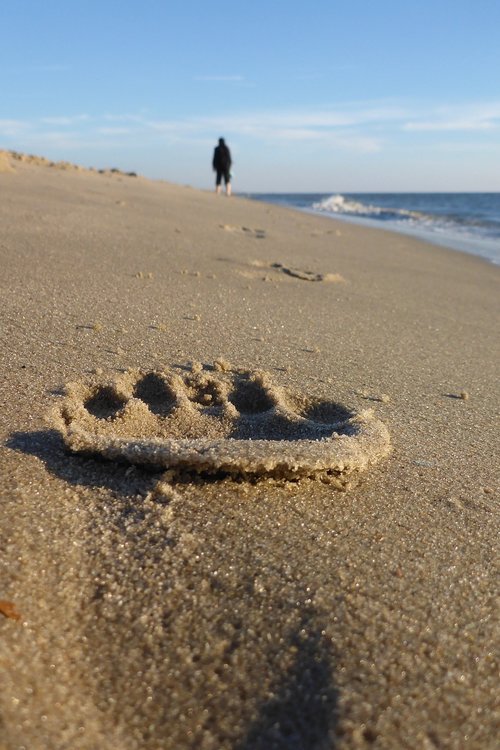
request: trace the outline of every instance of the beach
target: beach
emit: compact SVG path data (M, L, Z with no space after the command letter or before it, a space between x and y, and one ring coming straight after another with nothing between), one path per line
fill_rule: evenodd
M498 637L498 268L487 261L403 236L241 198L223 196L110 170L99 172L5 156L0 160L1 346L0 627L0 748L7 750L158 750L416 748L494 750L499 722L496 641ZM152 438L156 382L143 373L174 373L185 402L201 381L230 388L255 370L266 387L316 424L327 423L310 405L323 402L384 425L391 443L344 476L338 466L326 477L304 467L302 455L286 464L241 463L205 474L186 459L178 475L135 463L124 451L117 461L95 452L71 453L57 418L68 382L78 396L94 383L95 411L106 430L144 385L141 440ZM246 419L245 452L261 416L252 412ZM294 443L296 436L273 425L272 441ZM206 435L219 440L223 432L215 412ZM109 378L119 383L109 396Z

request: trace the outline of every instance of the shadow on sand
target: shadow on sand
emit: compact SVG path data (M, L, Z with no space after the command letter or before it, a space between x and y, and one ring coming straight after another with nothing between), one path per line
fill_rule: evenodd
M295 655L291 666L285 670L278 669L270 697L260 707L244 738L234 746L236 750L331 750L336 746L333 738L337 717L338 694L333 681L334 664L333 647L318 624L318 614L305 604L299 621L281 647ZM54 430L42 430L33 432L15 432L9 438L5 445L12 450L39 458L54 475L75 486L105 487L126 498L131 498L158 481L158 475L135 467L132 473L126 464L117 464L94 457L89 457L68 453L60 434ZM139 512L128 507L128 502L122 513Z
M99 487L106 488L126 496L133 496L150 485L154 486L163 470L156 472L136 467L131 471L130 464L108 461L96 455L82 455L68 451L60 434L57 430L48 429L31 432L13 432L4 445L9 449L39 458L51 473L74 486Z
M286 648L296 650L296 657L291 669L277 678L272 697L261 706L258 716L254 721L243 741L236 745L235 750L327 750L334 748L333 734L337 720L337 709L338 695L332 679L333 659L330 646L327 642L323 633L319 630L314 612L304 614L299 625L292 633Z

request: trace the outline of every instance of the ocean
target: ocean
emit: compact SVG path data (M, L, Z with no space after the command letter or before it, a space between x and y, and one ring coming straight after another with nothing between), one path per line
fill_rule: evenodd
M500 193L314 193L252 193L245 196L253 199L281 205L304 211L373 227L379 227L418 237L432 243L480 256L500 265Z

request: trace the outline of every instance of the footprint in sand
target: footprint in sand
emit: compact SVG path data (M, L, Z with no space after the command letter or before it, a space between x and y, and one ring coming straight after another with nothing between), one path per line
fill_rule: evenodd
M110 378L94 377L67 385L64 399L53 413L53 422L61 433L68 448L74 452L97 453L108 459L153 467L186 472L294 479L307 476L342 485L352 472L363 470L389 453L390 441L387 429L369 410L356 415L335 402L295 394L275 384L267 372L203 367L199 365L186 372L169 369L148 372L132 370Z
M266 231L263 229L253 229L248 227L242 226L236 226L224 224L220 225L220 227L226 231L240 233L258 239L266 239Z
M263 260L256 259L245 263L235 261L234 259L223 258L219 258L220 262L230 263L234 265L240 266L236 272L243 277L251 279L259 279L267 281L271 281L273 276L277 279L284 280L283 275L299 279L305 281L319 282L342 283L346 281L342 275L338 273L320 273L285 265L278 262L270 262ZM270 271L272 275L262 275L263 271Z
M262 270L274 272L305 281L339 283L345 282L345 280L339 273L320 273L285 265L281 263L277 262L270 263L266 261L258 260L254 260L249 263L250 268L238 272L248 278L262 278ZM271 280L266 275L265 280Z
M285 266L280 263L272 263L270 267L278 270L288 275L302 280L315 282L322 281L337 282L344 281L343 277L339 274L334 274L330 273L324 274Z

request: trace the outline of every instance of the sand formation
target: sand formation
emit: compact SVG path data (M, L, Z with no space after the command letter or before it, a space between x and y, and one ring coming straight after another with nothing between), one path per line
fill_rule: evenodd
M136 177L138 173L132 172L124 172L117 168L95 170L94 168L86 168L76 164L66 161L55 161L42 157L10 150L0 150L0 172L16 172L15 163L22 163L42 167L49 167L54 169L66 171L89 172L97 172L100 174L109 176L113 174L121 176Z
M285 265L279 262L272 262L267 260L255 259L250 261L240 263L241 268L236 272L241 276L252 279L256 278L267 281L276 280L274 281L297 280L310 282L343 283L347 280L341 274L329 272L317 272L302 268Z
M54 414L54 420L68 448L74 452L97 453L108 459L185 472L250 476L269 476L291 479L316 476L326 481L341 482L353 472L362 470L389 453L390 441L387 429L370 411L355 414L334 402L300 396L274 384L268 372L231 370L225 363L218 363L212 368L193 366L188 372L169 369L148 372L132 370L107 378L95 377L67 385L64 398Z
M256 229L244 226L237 226L226 224L221 224L220 227L226 231L240 233L248 237L252 237L258 239L266 239L267 234L265 229Z
M285 266L279 262L274 262L268 267L279 270L287 275L306 281L318 282L322 281L339 282L345 281L340 274L328 273L316 273L312 271Z

